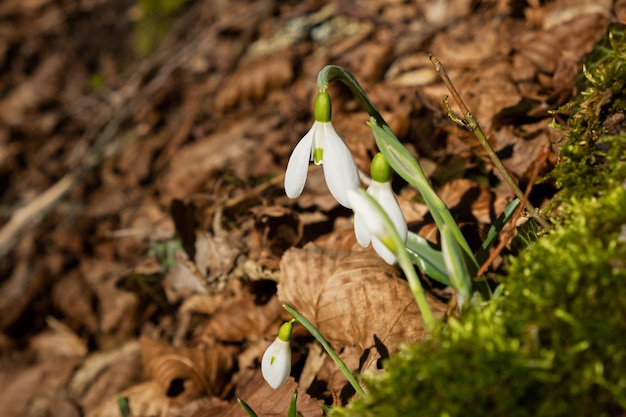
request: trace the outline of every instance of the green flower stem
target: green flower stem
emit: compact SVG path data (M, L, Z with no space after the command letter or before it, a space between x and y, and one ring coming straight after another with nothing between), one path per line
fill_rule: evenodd
M427 300L422 286L416 273L408 253L405 247L401 246L399 250L396 254L399 266L401 267L408 281L410 289L415 299L423 318L426 329L430 331L434 331L437 325Z
M492 162L502 175L504 179L511 188L520 201L525 201L526 208L531 216L545 229L550 229L551 225L548 221L525 197L522 191L506 169L494 150L479 124L467 107L447 74L446 70L434 54L429 54L430 59L443 82L450 92L463 114L464 119L460 119L455 116L448 103L447 99L444 99L444 104L450 118L457 123L465 127L473 133L478 138Z
M326 91L328 85L336 80L341 82L348 87L359 102L370 116L374 117L379 124L386 125L386 123L376 108L358 82L352 75L352 74L340 66L332 65L327 65L319 72L317 82L319 91Z
M386 122L352 74L343 68L335 65L327 65L319 72L317 82L319 91L325 91L330 83L334 81L340 81L349 88L359 102L371 117L368 124L373 130L377 145L387 161L402 178L410 184L416 187L422 195L439 230L445 223L449 227L453 236L466 255L472 274L479 270L479 265L470 247L447 207L433 189L427 177L419 164L406 148L402 145ZM484 277L477 277L474 281L484 300L490 300L492 293Z
M319 331L302 315L296 310L288 304L283 304L283 306L302 326L306 328L309 332L324 348L328 354L335 363L339 369L344 375L348 381L359 395L365 395L365 391L361 387L356 379L341 359L335 352Z

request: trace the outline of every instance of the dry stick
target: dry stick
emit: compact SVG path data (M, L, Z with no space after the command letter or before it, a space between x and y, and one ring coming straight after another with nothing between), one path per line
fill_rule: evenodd
M544 164L548 156L548 151L544 149L539 153L538 160L534 165L529 181L524 194L524 199L520 205L511 218L509 223L511 226L511 235L515 232L516 228L515 225L522 213L525 204L532 189L532 185L535 182L539 175L540 166ZM494 260L501 252L512 236L509 236L509 239L501 239L498 245L493 252L480 268L477 273L477 276L483 275Z
M530 203L504 166L486 137L480 126L467 107L447 74L443 66L434 54L428 53L429 57L444 84L449 90L464 116L464 119L459 119L454 113L450 107L446 97L444 100L444 104L448 112L448 116L459 125L463 126L475 134L483 146L492 162L500 172L517 197L523 202L530 215L545 229L549 229L551 226L547 219Z

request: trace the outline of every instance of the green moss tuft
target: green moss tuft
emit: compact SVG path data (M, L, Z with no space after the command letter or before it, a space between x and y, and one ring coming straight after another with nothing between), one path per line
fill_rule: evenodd
M570 111L567 128L560 127L567 131L561 151L561 160L551 176L556 181L560 191L555 199L554 205L573 197L582 197L599 194L612 188L626 177L626 126L624 115L626 104L626 31L624 25L614 24L609 29L607 34L590 55L586 65L584 89L571 103L561 108L559 112Z

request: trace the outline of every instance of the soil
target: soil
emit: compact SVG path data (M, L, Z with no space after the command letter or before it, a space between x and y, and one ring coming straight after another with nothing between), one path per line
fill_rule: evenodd
M476 138L449 118L441 99L448 94L427 54L436 54L506 166L537 207L547 204L555 190L550 182L535 183L557 163L560 132L547 127L555 110L573 97L584 59L612 21L626 22L626 1L593 0L515 1L344 1L200 0L151 2L124 0L4 0L0 6L0 382L0 409L2 416L120 416L120 398L127 399L132 416L246 416L236 399L243 399L260 415L284 415L294 390L298 390L298 409L305 417L321 415L319 404L344 404L354 393L338 370L304 328L294 327L291 378L275 391L260 376L260 359L288 314L280 305L288 302L313 322L353 371L382 372L382 360L395 352L401 342L417 342L427 334L402 273L356 243L349 210L339 206L328 192L320 167L311 167L303 195L295 200L286 198L283 187L284 172L291 150L312 125L317 72L327 64L341 65L353 73L399 138L417 157L473 245L513 198ZM350 148L365 180L376 148L365 114L346 88L332 84L333 124ZM396 178L393 183L410 229L437 243L436 229L416 190ZM506 228L485 269L494 282L503 269L503 259L516 251L515 226ZM450 291L423 276L434 312L449 315Z

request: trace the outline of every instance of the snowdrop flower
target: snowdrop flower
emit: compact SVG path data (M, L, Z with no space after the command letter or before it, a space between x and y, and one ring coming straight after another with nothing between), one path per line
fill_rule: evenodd
M312 127L300 141L294 149L287 165L284 184L286 193L289 198L296 198L302 193L307 176L309 162L313 161L316 165L322 165L326 182L330 192L337 201L343 206L351 208L346 194L347 190L358 188L360 184L358 172L355 162L349 149L343 140L336 132L331 122L331 105L329 93L324 91L318 93L315 100L314 111L315 122Z
M285 383L289 376L291 369L291 357L290 342L293 320L283 323L279 329L277 337L272 344L268 347L263 356L261 364L262 375L267 382L272 388L276 389Z
M355 234L358 242L362 247L366 247L371 243L377 253L388 263L392 265L397 261L394 252L388 246L391 242L388 237L390 233L380 214L367 199L356 205L351 199L354 211L354 220ZM391 168L381 153L377 153L371 163L372 182L367 191L386 213L403 243L406 241L408 230L406 221L391 187L390 179L391 175Z

